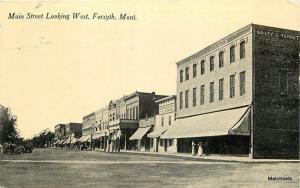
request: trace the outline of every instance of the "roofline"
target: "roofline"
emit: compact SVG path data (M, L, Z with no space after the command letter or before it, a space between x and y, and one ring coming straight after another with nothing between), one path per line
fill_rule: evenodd
M166 97L165 97L161 99L155 101L155 103L159 103L166 100L174 98L175 99L176 99L176 95L171 95Z
M211 48L221 42L227 41L227 39L239 33L245 31L243 30L247 30L253 26L254 24L250 23L252 24L249 24L241 28L230 34L215 42L199 51L177 62L176 63L177 67L178 66L185 63L195 59L202 55L202 54L206 53L206 51L210 48Z

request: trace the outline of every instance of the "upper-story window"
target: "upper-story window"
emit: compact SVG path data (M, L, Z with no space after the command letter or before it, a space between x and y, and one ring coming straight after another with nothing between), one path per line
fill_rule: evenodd
M213 71L214 69L214 56L211 56L210 59L210 71Z
M180 70L180 83L183 82L183 70Z
M179 108L182 109L183 107L183 92L180 92L180 94L179 99L180 97L179 104Z
M201 70L201 74L202 76L205 72L205 61L203 59L200 64Z
M163 128L164 125L164 117L161 117L161 124Z
M171 114L169 117L169 125L171 125Z
M234 45L230 47L230 63L235 62L235 46Z
M195 88L197 87L193 88L193 106L196 106L197 102L196 98L197 94L197 88Z
M194 79L197 75L197 64L193 64L193 77Z
M245 41L242 41L240 44L240 59L246 58L245 57Z
M189 104L189 90L186 90L185 93L185 108L188 108Z
M189 80L189 67L186 67L185 70L185 80Z
M219 52L219 68L223 67L224 65L224 51L220 51L222 52Z
M245 71L244 71L240 73L240 96L244 95L245 93Z
M204 104L205 90L205 85L201 85L200 92L200 105L203 105Z
M219 79L219 100L223 100L224 86L224 80L223 79Z
M210 102L212 103L214 100L214 82L210 82Z
M235 75L231 75L230 78L230 98L236 97L235 96Z

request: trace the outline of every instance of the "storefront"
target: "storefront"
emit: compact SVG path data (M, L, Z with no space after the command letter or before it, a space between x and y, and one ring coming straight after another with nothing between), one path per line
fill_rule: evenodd
M206 153L227 154L248 154L250 149L250 106L238 108L226 110L217 112L211 113L185 118L177 119L174 125L163 134L160 138L167 139L176 138L178 139L177 148L178 152L189 153L197 154L200 146Z

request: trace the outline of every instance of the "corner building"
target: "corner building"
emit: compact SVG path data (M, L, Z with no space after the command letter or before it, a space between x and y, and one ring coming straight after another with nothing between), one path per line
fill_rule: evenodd
M182 60L177 63L177 117L175 123L161 138L177 138L178 152L190 152L197 154L197 145L202 144L206 153L247 154L252 158L299 158L299 110L298 106L299 78L299 31L295 31L258 25L250 24L196 53Z

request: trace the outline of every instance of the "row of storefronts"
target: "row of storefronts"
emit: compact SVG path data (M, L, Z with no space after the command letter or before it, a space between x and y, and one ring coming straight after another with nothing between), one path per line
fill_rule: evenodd
M227 36L194 54L176 63L177 67L177 88L175 96L164 96L153 93L135 92L119 99L110 101L108 105L83 117L82 130L82 136L74 143L79 143L105 151L134 150L160 152L175 152L190 153L194 155L226 154L247 155L251 158L299 158L299 32L253 24L250 24ZM73 143L72 136L68 136L64 142Z

